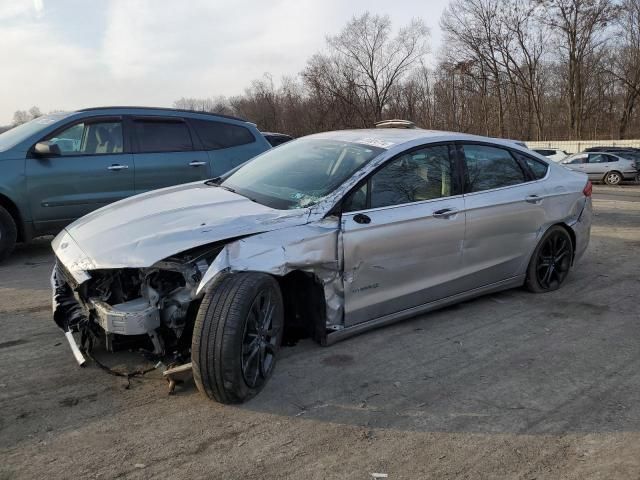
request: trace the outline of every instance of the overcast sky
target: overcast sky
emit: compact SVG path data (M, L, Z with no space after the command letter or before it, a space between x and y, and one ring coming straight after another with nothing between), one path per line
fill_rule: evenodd
M55 109L68 110L90 106L109 105L146 105L169 106L180 97L206 97L241 94L250 81L269 71L277 81L282 75L294 75L302 70L307 59L315 52L324 48L326 35L337 33L352 16L368 11L391 16L394 26L406 25L412 17L421 17L430 28L432 49L436 51L440 38L438 22L447 0L226 0L171 0L0 0L0 124L9 124L15 111L37 105L45 112Z

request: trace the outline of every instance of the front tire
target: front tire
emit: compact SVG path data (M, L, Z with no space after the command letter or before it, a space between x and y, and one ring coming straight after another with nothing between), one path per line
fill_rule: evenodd
M232 404L245 402L260 392L274 371L277 353L281 342L284 323L284 310L281 292L277 281L269 275L260 273L238 273L225 276L206 293L199 309L194 328L192 343L192 361L194 378L198 389L208 397L224 404Z
M612 172L607 172L604 177L604 182L608 185L618 185L622 182L623 178L621 174L619 172L615 171L610 171Z
M6 209L0 206L0 262L7 258L13 252L17 239L17 227L13 218Z
M529 291L536 293L544 293L556 290L563 284L568 275L573 257L573 251L574 247L571 238L566 229L560 226L552 226L544 235L532 255L527 271L525 285Z

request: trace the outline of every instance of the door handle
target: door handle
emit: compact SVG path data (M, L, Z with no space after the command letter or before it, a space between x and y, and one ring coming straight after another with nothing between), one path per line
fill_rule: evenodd
M353 218L353 219L356 223L363 224L369 224L371 221L370 217L364 214L356 214Z
M191 161L189 164L189 166L194 167L198 167L206 165L206 162L204 161Z
M110 166L109 165L108 170L114 171L117 171L124 170L129 168L128 165L116 164L114 164Z
M446 208L433 212L433 217L436 218L442 218L446 219L458 213L458 210L457 210L450 208Z
M526 202L535 204L540 202L543 199L537 195L530 195L524 198Z

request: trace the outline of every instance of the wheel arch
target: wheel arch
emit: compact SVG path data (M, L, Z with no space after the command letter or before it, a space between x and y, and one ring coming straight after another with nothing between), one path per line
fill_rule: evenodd
M326 343L326 318L327 304L323 282L315 273L299 269L295 269L283 275L257 270L247 270L222 272L212 281L206 287L207 292L218 287L224 277L241 273L246 274L267 274L276 280L282 294L284 307L284 337L283 342L287 343L296 341L302 338L312 338L321 345Z
M571 265L573 265L575 257L575 251L577 238L575 232L569 224L563 221L560 221L549 225L541 232L531 250L523 266L525 272L529 265L538 246L544 237L551 228L558 226L566 230L571 240L573 249L571 261Z
M18 241L20 242L25 241L25 227L17 205L8 197L0 192L0 206L5 208L9 213L13 219L16 225L18 233Z
M554 226L559 226L565 229L569 235L572 243L572 252L571 265L573 266L575 258L577 241L577 237L575 232L571 226L564 222L560 222L548 227L550 228Z
M320 344L324 344L326 340L326 298L322 280L313 273L301 270L294 270L283 276L274 276L280 287L283 298L285 315L284 334L284 342L296 341L297 339L310 337Z

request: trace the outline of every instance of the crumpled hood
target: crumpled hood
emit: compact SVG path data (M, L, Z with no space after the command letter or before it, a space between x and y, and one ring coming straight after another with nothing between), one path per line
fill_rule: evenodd
M97 210L74 222L55 238L52 245L57 256L75 277L84 277L80 271L104 268L147 267L174 254L205 244L241 236L264 232L306 223L308 218L308 209L286 211L273 209L221 188L198 182L154 191L128 198Z

